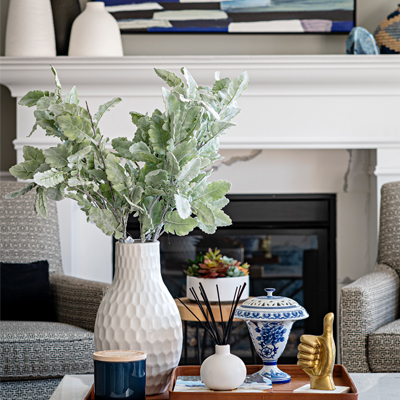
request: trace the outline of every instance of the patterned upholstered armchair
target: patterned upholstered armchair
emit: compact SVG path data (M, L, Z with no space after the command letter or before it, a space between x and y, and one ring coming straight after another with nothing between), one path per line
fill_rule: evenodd
M46 259L49 263L51 292L57 315L57 322L0 321L0 397L6 399L49 399L63 375L70 374L82 374L93 373L92 355L94 351L93 331L96 315L106 284L84 280L64 275L62 270L57 210L55 202L49 201L49 213L47 221L37 216L33 210L35 190L18 199L8 200L4 199L5 194L19 189L26 184L15 182L0 182L0 207L1 211L0 224L0 261L10 263L28 263Z
M399 310L400 266L400 182L394 182L383 185L381 193L381 204L378 258L374 271L342 289L340 307L340 343L341 361L350 372L400 372L400 314Z

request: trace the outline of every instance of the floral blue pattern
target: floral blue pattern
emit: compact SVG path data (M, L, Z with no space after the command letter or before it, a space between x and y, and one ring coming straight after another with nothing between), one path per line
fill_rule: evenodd
M279 320L300 319L307 316L305 314L302 310L297 311L280 313L261 313L250 311L236 310L235 314L235 318L256 319L274 320Z
M277 354L279 349L278 344L286 341L285 334L289 330L284 327L284 323L280 322L272 322L267 325L260 323L259 326L257 322L251 321L255 326L254 330L256 333L255 338L260 346L261 354L259 354L263 360L266 359L274 359Z

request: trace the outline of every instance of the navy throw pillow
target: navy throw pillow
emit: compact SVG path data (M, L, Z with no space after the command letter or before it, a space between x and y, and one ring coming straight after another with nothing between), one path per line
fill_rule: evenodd
M0 263L1 285L1 312L0 316L1 320L32 321L55 321L55 311L51 301L49 278L49 265L47 261L40 261L26 264L14 263Z

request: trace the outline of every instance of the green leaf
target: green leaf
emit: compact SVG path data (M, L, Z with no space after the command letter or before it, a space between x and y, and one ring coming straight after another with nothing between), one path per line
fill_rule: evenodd
M168 175L166 171L159 169L158 170L152 171L147 174L145 178L145 182L147 186L154 188L162 187L163 186L167 185L168 181Z
M141 186L136 185L133 189L131 197L131 201L135 204L137 204L140 202L142 194L143 194L144 190Z
M65 103L68 103L78 105L79 103L78 95L76 86L75 85L67 95L64 100Z
M162 79L171 87L179 86L182 84L182 80L173 73L163 69L158 69L156 68L154 69L157 75Z
M79 143L83 142L85 139L95 143L93 137L93 133L91 125L89 121L78 116L74 116L67 114L58 117L57 122L62 130L63 134L69 139L75 141Z
M14 199L19 197L27 193L35 187L36 187L36 184L34 183L29 183L28 185L16 191L6 194L5 197L7 199Z
M33 126L29 135L27 136L30 137L34 132L35 131L36 131L38 125L36 121Z
M228 122L231 120L241 111L240 108L230 107L222 111L220 115L220 121L223 122Z
M229 191L231 187L231 183L227 181L223 180L217 180L219 181L215 181L208 184L202 193L196 196L195 200L202 199L203 202L212 202L220 199Z
M62 183L52 188L48 188L46 191L46 194L48 198L55 201L59 201L64 199L64 191L65 185Z
M188 199L183 196L179 194L174 194L174 197L177 211L178 211L180 217L183 219L190 217L191 213L191 207L189 202Z
M185 135L193 133L200 121L202 114L203 108L200 106L193 106L188 109L185 114L184 120L182 126L183 131L185 132ZM179 138L176 139L179 140Z
M175 148L172 152L174 155L177 161L179 162L184 158L189 155L195 154L195 150L196 148L197 142L195 138L193 138L186 142L187 141L185 141L177 146Z
M101 181L105 181L107 180L107 176L105 172L101 170L93 169L89 169L87 172L97 180L100 182Z
M133 142L128 140L126 137L119 137L112 140L112 146L119 156L123 157L127 159L130 159L132 155L128 149L132 146Z
M217 121L211 125L211 132L214 138L215 137L222 135L228 129L233 126L235 126L234 124L227 122Z
M109 110L120 102L122 101L122 99L118 97L115 97L115 98L100 106L98 112L94 115L94 119L96 126L105 113L105 112Z
M38 100L37 105L37 110L41 110L44 111L48 110L51 106L56 104L57 102L56 98L54 97L47 97L45 96Z
M137 112L130 112L131 117L133 124L139 127L139 120L144 117L146 116L142 114Z
M164 123L163 117L154 113L152 117L152 122L150 128L148 132L154 151L161 155L165 155L167 151L172 150L173 140L171 136L171 132L166 131L162 128Z
M89 211L89 216L98 227L108 236L114 235L116 231L119 226L119 223L111 211L106 209L100 209L92 207Z
M208 234L214 234L216 232L217 228L215 225L209 226L206 225L200 222L198 222L198 227L204 232Z
M92 147L89 145L69 156L68 157L67 159L70 164L75 164L77 163L84 158L92 151Z
M62 144L58 144L57 147L50 147L50 148L43 151L45 158L47 164L54 168L62 168L68 165L68 159L69 153L67 148Z
M46 131L46 135L49 136L54 136L61 139L67 139L57 127L54 120L47 119L46 112L36 110L34 113L35 119L36 117L36 122L40 127Z
M45 158L41 149L38 149L34 147L25 145L23 147L23 154L25 161L33 160L41 164L45 162Z
M196 157L183 166L181 172L177 175L176 180L179 181L185 180L185 181L189 182L193 179L199 174L200 170L201 162L200 158Z
M14 177L18 178L23 180L32 179L35 171L40 167L40 165L37 161L33 160L29 160L18 164L10 168L9 171Z
M166 213L165 220L164 231L170 233L175 234L179 236L185 236L194 229L197 225L197 221L190 217L183 219L179 216L178 211L170 211Z
M47 199L45 194L45 190L41 187L37 187L36 192L36 197L34 207L35 212L40 216L45 219L47 219L48 215L47 203Z
M173 153L169 152L167 154L167 162L168 160L167 168L167 172L173 177L174 177L179 173L180 169L179 164Z
M218 80L214 83L213 88L212 87L213 92L217 92L222 90L227 89L231 81L229 78L224 78L220 80Z
M51 69L54 75L55 82L56 88L57 86L56 95L61 96L62 88L57 72L53 66L51 66Z
M229 203L229 199L225 198L227 197L223 197L219 199L212 202L212 205L218 208L218 209L222 209L223 208Z
M129 186L128 185L127 177L125 174L125 170L120 163L120 159L113 154L109 153L106 158L106 172L108 180L112 183L113 188L118 192L122 192L127 190Z
M197 83L189 72L184 66L181 70L181 71L185 78L187 83L188 91L189 94L191 98L194 98L197 87Z
M53 168L44 172L37 172L34 176L34 181L37 185L42 186L48 188L53 187L64 181L64 177L65 173L61 171L57 171L57 170Z
M140 212L144 212L143 208L134 203L125 195L123 195L123 196L127 202L130 206L130 212L138 211Z
M247 87L249 78L247 72L244 72L239 76L232 80L232 81L229 85L226 98L223 103L225 107L228 107L238 99L242 93Z
M221 210L216 207L211 207L214 215L215 217L215 225L220 226L218 227L230 226L232 223L232 221L229 216L224 213L225 212Z
M19 105L24 106L31 107L36 105L39 99L40 99L44 96L44 92L40 90L35 90L27 93L26 95L22 97L18 103Z
M142 141L135 143L129 148L130 157L125 157L133 161L140 162L146 162L157 163L158 159L152 154L151 153L149 147Z
M205 204L200 201L196 201L193 205L193 207L197 216L198 220L203 224L209 226L215 225L215 217L211 208Z

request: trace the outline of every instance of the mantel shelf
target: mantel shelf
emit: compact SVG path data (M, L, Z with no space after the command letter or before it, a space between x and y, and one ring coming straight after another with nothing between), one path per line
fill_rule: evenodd
M82 100L88 100L91 110L115 96L120 96L124 100L113 112L113 118L105 118L101 130L111 138L117 136L131 136L134 131L127 112L134 110L144 113L163 108L161 93L162 80L154 73L154 68L165 68L178 73L182 66L187 67L200 85L212 85L214 71L221 71L221 76L234 77L246 70L250 77L250 83L239 102L242 111L236 119L238 126L221 138L221 147L233 149L265 149L269 148L296 149L318 148L323 149L354 148L372 149L400 147L400 130L397 121L398 107L400 103L400 55L361 56L345 55L323 55L319 56L135 56L112 58L88 58L66 57L42 58L19 58L1 57L0 83L7 86L17 100L30 90L41 89L52 90L54 86L53 76L48 65L52 65L57 69L65 92L76 85ZM53 144L53 139L36 133L30 138L25 138L33 123L32 110L25 107L18 107L18 131L15 145L20 155L24 143L44 147Z

